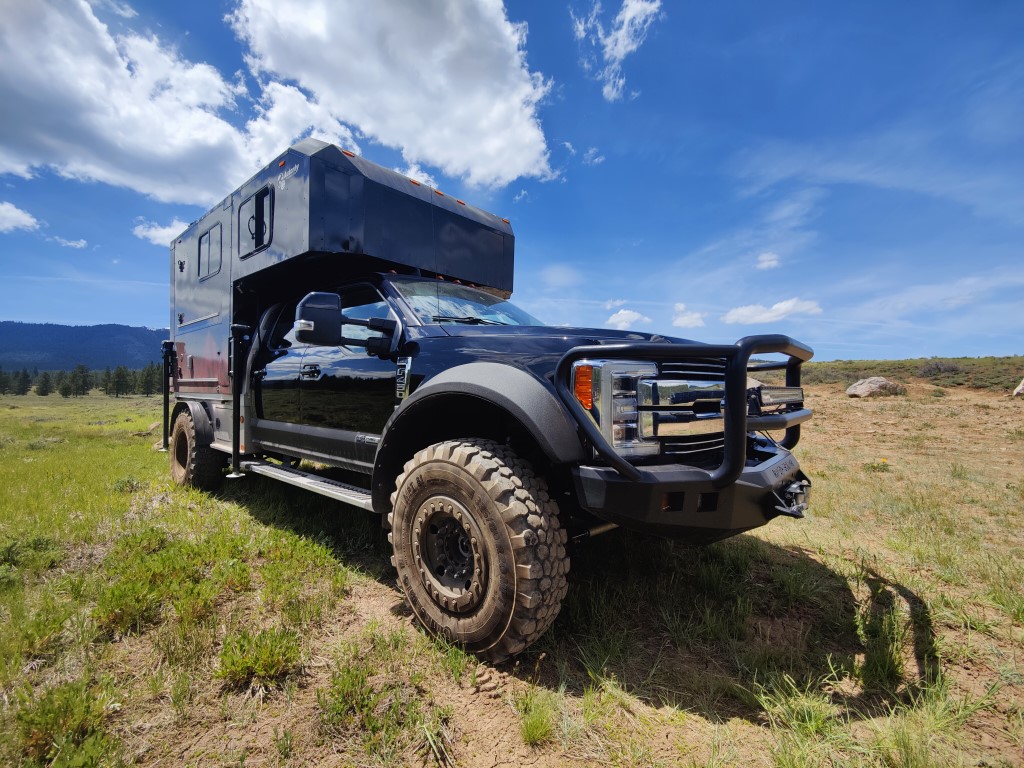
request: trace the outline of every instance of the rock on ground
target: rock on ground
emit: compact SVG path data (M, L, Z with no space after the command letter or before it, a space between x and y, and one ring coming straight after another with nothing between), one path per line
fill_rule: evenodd
M846 390L846 394L851 397L866 397L899 395L907 393L905 388L897 383L891 382L883 377L871 377L857 381Z

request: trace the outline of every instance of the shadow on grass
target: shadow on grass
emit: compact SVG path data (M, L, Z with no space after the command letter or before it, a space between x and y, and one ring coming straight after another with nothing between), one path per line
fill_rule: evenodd
M617 530L573 548L569 590L559 618L545 636L510 665L512 673L524 680L577 696L613 684L655 707L672 706L720 723L736 716L760 722L763 713L752 691L787 676L802 686L828 691L851 718L872 717L898 701L907 701L939 676L931 617L926 605L911 591L862 566L849 580L799 549L781 547L750 536L741 536L703 548ZM409 616L389 563L390 550L378 516L313 494L297 492L278 483L252 476L225 484L220 497L243 506L258 522L330 543L333 555L346 566L356 567L395 591L394 612ZM859 681L862 694L839 693L832 684L848 676ZM851 580L866 597L858 601L851 588Z
M385 532L377 515L313 493L293 488L283 483L253 475L236 480L226 479L217 495L223 500L235 503L247 510L251 517L263 524L328 543L332 554L341 564L358 569L388 585L394 585L393 571L390 567L390 552ZM352 482L352 478L332 473L329 477L344 482ZM396 599L402 599L396 591Z
M939 676L932 621L926 605L911 590L861 566L850 580L798 548L783 547L744 535L702 548L617 530L575 549L569 593L559 618L547 635L518 663L523 678L578 694L612 684L656 707L667 706L690 711L715 722L737 717L760 721L763 710L753 692L790 677L799 689L825 692L853 719L883 714L897 701L907 703ZM858 680L858 693L844 692L843 678ZM866 596L856 599L850 581Z

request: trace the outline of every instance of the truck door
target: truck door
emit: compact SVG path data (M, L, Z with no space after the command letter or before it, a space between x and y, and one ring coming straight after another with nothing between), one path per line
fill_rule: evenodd
M322 347L308 346L301 361L300 386L300 400L303 424L342 431L333 434L334 449L341 457L371 466L379 437L387 420L394 410L396 365L394 361L368 355L365 346ZM367 283L341 289L342 310L345 317L364 320L375 317L388 317L391 312L389 305L375 288ZM341 333L346 338L364 339L378 333L361 326L344 324Z

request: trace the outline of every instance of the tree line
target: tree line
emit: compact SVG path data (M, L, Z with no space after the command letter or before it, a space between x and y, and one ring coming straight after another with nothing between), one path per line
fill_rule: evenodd
M36 396L46 396L55 393L63 397L81 397L96 388L109 396L116 397L131 395L151 396L161 390L162 365L151 363L140 369L130 369L125 366L109 367L102 371L92 371L85 365L79 364L69 371L34 371L30 373L27 368L9 373L0 368L0 394L26 395L34 389Z

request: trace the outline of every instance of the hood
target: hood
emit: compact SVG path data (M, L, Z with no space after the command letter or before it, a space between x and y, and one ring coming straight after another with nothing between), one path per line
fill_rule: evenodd
M695 343L686 339L646 333L605 329L547 326L511 326L443 324L442 328L449 336L462 338L501 337L519 336L537 340L547 340L555 343L564 342L566 347L630 343Z

